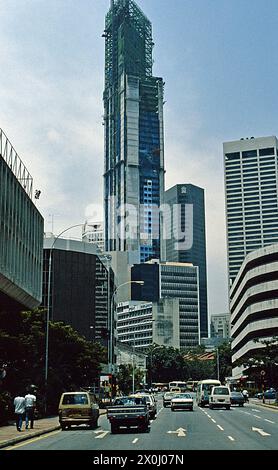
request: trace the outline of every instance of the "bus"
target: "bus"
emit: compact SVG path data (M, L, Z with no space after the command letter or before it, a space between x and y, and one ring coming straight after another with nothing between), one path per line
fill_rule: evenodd
M180 389L181 393L182 392L186 391L186 382L182 381L172 381L168 383L169 391L179 391L177 390L173 390L176 389Z
M197 387L198 381L188 380L186 383L186 387L188 391L196 391Z
M196 401L198 406L204 407L204 406L209 404L209 395L210 397L212 387L221 385L221 383L219 380L211 379L207 379L205 380L199 381L197 386Z

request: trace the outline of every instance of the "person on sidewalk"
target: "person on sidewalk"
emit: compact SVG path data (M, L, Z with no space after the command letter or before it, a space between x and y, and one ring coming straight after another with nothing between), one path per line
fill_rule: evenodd
M18 431L21 431L22 425L23 420L25 412L25 398L21 395L19 394L14 400L15 413L16 421L16 426Z
M27 393L25 396L25 406L26 410L25 421L25 428L28 429L29 423L30 421L30 428L33 429L34 423L34 416L36 401L36 396L30 393Z

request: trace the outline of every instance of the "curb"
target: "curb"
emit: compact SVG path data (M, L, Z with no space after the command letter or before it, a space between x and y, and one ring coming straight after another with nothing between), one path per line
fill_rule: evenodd
M2 442L0 442L0 449L3 448L17 444L17 443L25 441L41 435L55 431L60 429L60 425L59 425L57 426L56 426L39 431L36 432L31 435L31 434L24 436L19 436L12 439L7 440Z
M249 401L249 403L255 405L260 406L264 408L272 409L274 411L278 411L278 407L275 405L260 403L252 401Z
M0 442L0 449L14 445L20 442L22 442L39 436L45 434L61 429L60 425L57 425L43 430L37 431L35 433L22 436L18 436L12 439ZM107 410L105 409L101 409L100 412L99 416L105 415L107 414Z

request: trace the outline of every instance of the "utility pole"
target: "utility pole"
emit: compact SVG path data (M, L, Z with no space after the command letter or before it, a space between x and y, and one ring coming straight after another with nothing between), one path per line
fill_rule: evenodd
M220 380L219 378L220 376L220 371L219 356L219 351L217 346L216 350L217 356L217 379Z

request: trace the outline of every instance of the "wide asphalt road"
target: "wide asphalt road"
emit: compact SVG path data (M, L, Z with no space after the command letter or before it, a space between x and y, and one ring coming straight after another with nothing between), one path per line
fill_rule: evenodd
M211 411L208 407L200 408L194 405L194 411L178 411L172 412L170 408L163 408L161 397L158 397L158 413L156 419L152 421L149 432L140 432L135 429L129 430L122 430L116 434L110 434L110 425L105 414L99 418L99 425L97 429L91 430L81 426L65 431L56 431L9 448L7 450L87 450L110 451L133 450L137 451L146 450L178 451L195 450L278 450L278 411L260 407L259 405L247 404L243 407L233 407L229 410L221 409Z

